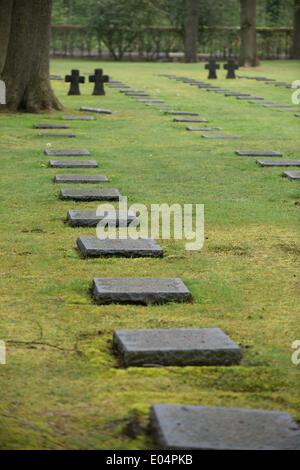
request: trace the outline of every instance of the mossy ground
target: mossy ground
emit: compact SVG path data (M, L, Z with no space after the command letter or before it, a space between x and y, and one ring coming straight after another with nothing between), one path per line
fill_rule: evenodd
M205 247L199 252L185 252L183 241L161 241L166 256L162 260L132 259L81 260L74 248L76 238L83 234L95 234L94 229L72 229L63 223L68 209L96 207L95 205L60 201L57 197L59 188L52 183L53 176L63 171L49 169L43 151L48 141L37 136L32 124L49 119L46 115L0 115L1 137L1 313L1 338L7 342L7 365L0 366L1 386L0 415L0 445L2 449L146 449L154 445L147 431L149 405L159 402L247 407L286 410L300 422L300 368L291 363L291 342L300 338L299 288L300 236L299 211L300 185L280 177L281 169L264 169L257 166L254 158L240 158L234 155L236 148L282 150L286 158L300 158L299 137L299 120L292 114L280 112L217 95L177 82L154 76L159 73L174 73L200 79L207 78L202 65L131 63L105 63L100 65L114 78L163 98L177 109L197 111L226 132L241 134L240 141L205 141L196 133L186 132L184 124L173 123L171 118L109 89L104 98L91 96L92 85L82 86L82 97L67 97L68 84L51 82L67 111L51 115L51 120L76 112L80 105L107 107L117 111L113 116L99 116L96 122L73 122L70 127L78 134L77 140L52 141L56 148L79 146L89 148L99 164L98 172L112 178L106 187L116 187L134 203L205 203ZM244 359L240 367L121 369L111 350L112 331L119 328L192 327L210 327L219 326L243 347ZM89 290L92 277L136 276L181 277L191 290L194 298L193 304L145 307L131 306L96 306L91 301ZM218 85L252 93L280 103L290 103L291 90L246 80L226 81L221 73ZM299 78L299 62L266 62L253 72L288 81ZM99 63L84 61L52 61L51 72L64 75L72 68L80 68L82 73L91 72Z

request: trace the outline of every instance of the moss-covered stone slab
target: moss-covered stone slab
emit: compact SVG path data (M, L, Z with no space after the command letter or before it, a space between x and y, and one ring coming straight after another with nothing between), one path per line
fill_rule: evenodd
M217 450L300 450L300 428L287 412L237 408L214 407L181 405L156 404L151 407L150 413L151 427L160 449Z
M97 304L140 304L144 305L161 304L172 302L189 302L193 299L189 290L179 278L94 278L92 290L94 299Z
M242 353L240 347L234 342L219 328L186 328L182 329L143 329L119 330L114 332L113 339L114 348L120 357L122 362L126 367L133 366L155 366L159 365L168 366L214 366L239 364L242 358Z

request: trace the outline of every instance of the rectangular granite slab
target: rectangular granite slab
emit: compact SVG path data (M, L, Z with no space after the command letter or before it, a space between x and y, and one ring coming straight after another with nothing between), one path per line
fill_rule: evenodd
M34 127L36 129L67 129L71 126L64 124L59 124L45 123L41 123L39 124L35 124Z
M186 129L189 131L215 131L222 130L222 128L216 127L187 127Z
M207 134L209 135L204 134L200 137L207 139L217 139L221 140L230 139L238 139L241 137L237 135L233 135L227 134L229 135L221 134Z
M96 227L99 222L105 218L105 222L110 225L114 224L118 227L126 227L132 222L137 221L136 217L134 213L130 211L126 212L117 210L113 212L108 211L104 213L99 212L95 210L69 210L67 214L67 222L70 226L77 227Z
M268 160L257 160L256 163L261 166L266 167L300 167L300 160L280 160L276 161Z
M91 183L93 184L107 182L109 181L107 177L102 175L70 175L64 174L62 175L56 175L54 179L55 184L56 183L71 183L84 184Z
M165 114L170 115L188 116L199 116L199 113L195 112L190 112L174 111L166 111Z
M207 119L191 118L174 118L174 122L192 123L207 123L208 121Z
M282 176L286 177L290 180L300 180L300 171L285 171Z
M144 305L157 304L162 304L170 302L190 302L192 298L190 291L179 278L95 278L93 282L93 295L94 299L97 304L140 304Z
M91 107L82 107L81 106L80 111L87 112L92 112L100 114L112 114L112 111L108 109L95 108Z
M67 157L71 156L75 157L90 156L90 152L86 149L44 149L44 154L48 156L60 156Z
M97 119L93 116L65 116L64 115L63 120L70 121L93 121Z
M278 151L261 151L257 150L251 151L253 150L245 151L239 150L235 152L236 154L236 155L240 156L259 157L259 156L266 157L281 157L282 155L282 153Z
M76 134L71 133L65 134L67 133L48 133L44 132L46 133L38 133L39 138L40 137L55 138L75 138L77 137Z
M77 239L77 246L84 258L85 257L133 257L163 257L163 251L154 239L139 239L135 240L131 239L108 239L102 240L96 237L88 236L82 236Z
M51 160L48 162L48 166L54 168L94 168L98 167L97 161L93 160L78 161L66 160Z
M64 200L87 201L118 201L121 196L117 189L61 189L59 197Z
M168 366L226 366L240 363L242 356L241 348L235 343L219 328L191 328L171 329L141 329L119 330L114 332L113 341L114 348L119 355L124 366L128 367L137 366L155 366L159 365Z
M300 450L300 428L287 412L237 408L214 407L167 404L156 404L151 407L150 416L151 428L154 433L159 449L180 450L294 450Z

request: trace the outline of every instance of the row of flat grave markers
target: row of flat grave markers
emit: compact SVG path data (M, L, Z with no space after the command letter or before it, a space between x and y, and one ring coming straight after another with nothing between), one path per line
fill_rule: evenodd
M174 116L173 121L191 124L194 123L198 124L198 127L187 127L188 130L193 131L201 131L208 132L221 130L221 128L213 126L204 126L208 121L207 119L199 117L199 113L188 111L178 111L172 110L168 104L164 100L155 98L153 97L143 90L136 90L121 82L117 82L113 81L109 86L147 106L156 107L167 115ZM230 135L212 134L208 135L204 134L202 138L215 139L238 138L238 136Z
M239 139L240 136L233 134L229 134L213 133L216 131L220 131L223 129L217 126L205 126L202 124L208 123L208 120L203 118L179 118L173 119L177 122L183 122L191 124L196 122L198 125L197 127L189 125L186 129L192 132L209 132L209 134L201 134L201 137L205 139L214 140ZM180 77L176 75L162 74L160 76L178 81L194 86L202 87L204 85L211 89L212 85L208 85L203 82L198 80L194 80L187 77ZM194 115L198 116L198 113L189 113Z
M158 445L163 449L286 449L300 448L300 430L287 412L215 407L161 404L151 405L150 416L151 427ZM119 356L124 367L179 366L219 366L239 364L242 358L242 352L239 346L235 343L219 328L183 328L172 329L142 329L116 330L113 335L113 348ZM168 302L191 302L192 295L180 279L166 279L162 280L152 279L95 279L93 287L94 298L99 304L122 303L140 303L145 305ZM151 100L151 96L141 90L134 90L123 82L115 81L109 85L130 97L144 100L146 95ZM91 213L82 221L80 214L69 214L69 223L77 226L78 222L86 226L96 225ZM163 256L163 252L158 247L155 256ZM161 102L153 105L161 106ZM194 116L198 113L190 113Z
M155 404L151 408L150 421L158 443L162 448L183 449L181 448L242 449L254 448L300 449L300 432L296 424L287 413L243 409L181 406ZM193 328L183 329L116 330L113 334L114 349L125 367L134 366L185 366L232 365L239 364L242 358L241 348L235 343L219 328ZM100 305L117 303L150 305L171 302L191 302L192 295L181 279L175 278L166 279L144 278L96 278L93 282L92 291L95 302ZM94 237L78 237L77 242L78 249L84 257L93 256L150 256L161 257L164 253L154 240L107 240L103 242ZM62 189L60 195L64 199L79 201L110 200L119 200L121 194L116 190L70 190ZM107 213L100 215L94 211L68 211L67 221L73 227L94 227ZM107 177L100 175L68 175L64 174L55 176L55 183L100 183L108 181ZM45 155L71 157L90 157L90 151L83 149L63 150L45 149ZM135 219L135 214L119 214L118 219L119 225ZM70 165L70 160L58 160L59 166L76 167L76 161ZM88 160L82 160L80 164L85 165ZM97 167L97 163L93 162L92 167Z
M163 75L164 77L177 80L188 84L192 86L197 86L202 89L206 89L208 91L212 91L216 92L220 91L226 96L235 96L235 92L233 93L218 87L214 87L201 81L197 80L190 79L186 77L178 77L175 75ZM300 167L300 160L262 160L260 159L255 162L260 166L263 167ZM254 151L250 150L245 151L239 150L235 154L242 157L282 157L282 153L277 151ZM290 180L299 180L300 176L299 171L284 171L282 174L283 177L286 177ZM196 128L189 128L188 126L187 130L199 130ZM242 96L238 94L238 98ZM245 94L244 96L250 96ZM219 137L223 139L223 136Z

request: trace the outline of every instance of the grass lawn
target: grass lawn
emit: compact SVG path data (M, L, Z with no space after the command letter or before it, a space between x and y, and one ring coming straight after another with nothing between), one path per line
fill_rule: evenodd
M299 182L281 178L282 168L258 168L254 158L241 158L234 155L234 150L281 150L287 159L300 159L299 120L293 113L285 113L199 90L182 83L154 76L160 73L172 73L203 79L207 76L202 65L135 63L100 63L111 77L165 99L177 110L196 111L226 132L241 135L241 140L210 141L185 130L185 124L172 123L172 118L108 88L106 97L91 97L92 84L83 85L81 97L67 97L68 83L51 82L66 110L52 115L0 115L1 179L1 236L0 247L1 284L0 338L7 343L7 365L0 366L1 388L0 413L0 448L7 449L145 449L155 446L147 430L149 406L153 403L176 403L285 410L300 423L300 368L291 363L291 343L300 337L299 304L300 228L299 218L300 190ZM71 130L78 135L77 139L51 141L56 148L84 147L90 149L99 166L99 170L83 170L87 173L106 175L112 179L104 187L115 187L133 203L200 203L205 205L205 245L202 251L191 252L184 250L184 241L160 241L165 253L164 259L81 259L74 247L76 238L85 234L95 235L95 229L72 228L64 224L67 210L72 208L93 209L95 204L58 200L59 187L53 184L53 175L75 171L49 169L43 151L49 140L37 136L33 123L59 119L62 115L76 113L80 105L104 107L117 111L111 116L98 116L95 122L70 122ZM132 368L125 370L120 368L111 348L112 331L117 328L220 327L243 347L244 359L239 367ZM97 306L92 303L89 291L93 277L144 277L181 277L193 293L194 303L146 307L113 305ZM235 90L246 91L279 103L291 103L291 90L248 80L225 81L223 70L216 84ZM258 69L242 71L289 81L299 79L300 62L264 62ZM51 73L66 75L74 67L87 74L100 64L94 62L57 60L51 63Z

